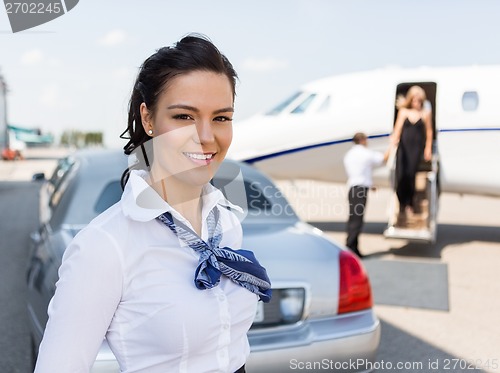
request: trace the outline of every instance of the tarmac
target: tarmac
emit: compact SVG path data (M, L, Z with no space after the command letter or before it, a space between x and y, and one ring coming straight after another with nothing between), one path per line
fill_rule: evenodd
M0 181L30 181L35 173L44 173L47 178L50 177L57 163L57 159L71 153L75 149L63 148L27 148L23 154L25 159L10 161L0 160Z
M365 231L360 237L360 250L365 256L364 263L374 258L390 261L398 260L420 263L446 263L448 268L449 311L375 304L375 312L381 320L460 359L451 363L464 366L469 363L485 372L500 372L500 198L442 193L440 197L438 217L438 239L434 245L414 243L398 239L387 239L382 235L389 216L388 205L393 191L383 188L370 192L365 217ZM343 230L347 216L347 191L344 185L303 180L299 181L279 181L278 185L302 218L324 230L327 236L341 243L345 242L346 235ZM439 371L459 371L450 364L448 370L442 361ZM434 357L426 356L426 361Z

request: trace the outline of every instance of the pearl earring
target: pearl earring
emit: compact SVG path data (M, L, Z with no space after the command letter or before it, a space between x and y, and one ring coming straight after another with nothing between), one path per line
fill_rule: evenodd
M151 137L153 135L153 131L154 130L150 129L149 128L148 133Z

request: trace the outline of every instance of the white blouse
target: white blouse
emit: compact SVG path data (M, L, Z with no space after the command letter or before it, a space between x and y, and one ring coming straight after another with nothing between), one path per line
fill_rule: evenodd
M234 372L244 364L249 354L249 346L246 334L252 323L256 310L258 296L222 276L220 284L212 289L200 290L194 286L194 272L198 262L198 253L178 240L167 226L154 218L167 210L190 227L190 223L162 199L147 183L145 172L132 171L121 201L97 217L77 235L65 251L55 294L49 305L49 318L39 352L35 373L58 373L89 372L105 336L123 372L163 373L168 372ZM240 209L226 200L219 190L209 184L203 189L202 239L208 239L206 218L213 207L218 206L223 232L221 247L240 248L242 237L241 225L234 213L225 208Z
M384 162L384 155L380 152L372 150L361 144L356 144L347 152L344 158L344 164L348 178L347 184L349 187L356 186L362 186L370 188L373 183L372 178L373 168L382 166Z

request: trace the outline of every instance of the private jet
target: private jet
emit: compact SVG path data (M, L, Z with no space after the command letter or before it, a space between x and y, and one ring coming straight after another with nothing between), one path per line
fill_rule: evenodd
M308 179L335 182L346 182L346 176L343 165L343 156L352 145L351 139L355 132L365 132L369 138L369 147L382 152L387 149L397 113L395 102L398 95L404 94L412 85L419 85L425 90L427 98L426 105L431 108L434 129L433 153L432 162L423 162L416 179L418 210L413 219L399 225L397 217L397 198L392 198L387 228L384 233L388 238L405 238L433 242L436 238L436 221L439 192L486 195L500 197L500 89L500 65L482 66L398 68L393 67L333 76L305 84L295 93L267 112L257 114L234 125L234 138L229 157L249 163L276 179ZM394 162L390 160L387 166L376 170L373 181L380 186L393 186Z

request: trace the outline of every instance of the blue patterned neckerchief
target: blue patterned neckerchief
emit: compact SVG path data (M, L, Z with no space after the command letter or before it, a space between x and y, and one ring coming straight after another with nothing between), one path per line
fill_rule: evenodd
M175 220L170 212L166 212L156 218L168 227L180 239L200 255L194 281L195 285L198 289L209 289L218 285L220 281L220 276L224 275L237 284L258 295L262 301L269 302L271 297L271 285L265 269L259 264L252 251L244 250L234 250L227 247L221 248L219 247L222 237L222 230L218 208L214 207L210 212L207 218L207 223L209 235L208 242L203 241L195 232L184 224L176 219Z

